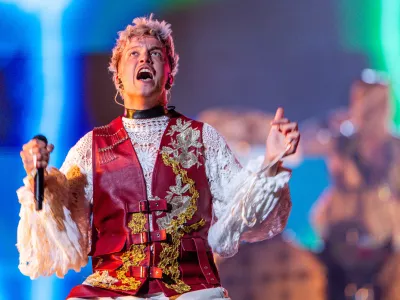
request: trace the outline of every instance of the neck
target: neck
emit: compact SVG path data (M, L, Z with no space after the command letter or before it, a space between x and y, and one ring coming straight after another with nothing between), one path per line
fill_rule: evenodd
M148 97L141 95L133 95L125 94L123 95L125 107L126 109L137 110L145 110L150 109L154 107L162 105L162 106L166 106L167 100L166 94L164 91L162 94Z

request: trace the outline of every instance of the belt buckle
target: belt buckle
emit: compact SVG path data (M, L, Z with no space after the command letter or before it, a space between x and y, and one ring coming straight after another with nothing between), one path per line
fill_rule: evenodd
M140 277L143 278L148 278L150 273L149 267L141 266L140 273Z
M140 211L143 212L147 212L147 214L150 210L150 206L148 201L147 200L143 200L139 202Z
M150 242L148 236L148 232L145 231L140 233L140 238L141 244L146 244Z

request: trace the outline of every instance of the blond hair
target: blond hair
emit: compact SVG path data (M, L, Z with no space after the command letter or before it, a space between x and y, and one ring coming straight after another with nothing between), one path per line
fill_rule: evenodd
M131 39L135 37L152 36L157 38L165 46L169 65L171 70L171 75L174 76L177 74L178 68L179 55L175 51L174 40L173 42L171 25L164 21L159 21L153 18L153 13L148 17L140 17L136 18L132 21L132 25L130 24L123 30L118 32L118 37L115 45L112 51L112 55L109 66L109 71L113 73L114 84L117 84L115 80L118 70L118 65L122 55L122 53L126 45Z

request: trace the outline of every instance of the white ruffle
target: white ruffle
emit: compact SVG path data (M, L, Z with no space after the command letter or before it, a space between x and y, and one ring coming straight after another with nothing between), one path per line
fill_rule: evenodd
M238 250L240 241L254 242L263 240L270 238L279 233L284 229L291 209L291 204L288 186L288 182L290 178L290 172L281 170L275 177L268 177L264 176L256 177L255 173L261 165L262 159L249 161L249 166L239 172L225 190L225 203L219 207L215 215L216 221L209 230L208 241L214 252L218 253L221 257L229 257L235 255ZM254 165L258 165L256 170Z
M68 196L68 191L67 187L58 184L58 180L49 180L45 183L50 186L45 187L53 193L45 192L45 199L43 203L43 207L41 211L36 211L34 203L35 199L30 187L28 186L21 187L17 192L18 197L21 204L20 215L21 219L18 226L17 235L17 247L20 253L20 259L19 268L22 273L33 279L43 276L49 276L54 274L61 278L71 269L79 272L81 268L87 264L87 256L81 246L82 242L80 240L82 236L76 223L71 217L71 213L61 200Z

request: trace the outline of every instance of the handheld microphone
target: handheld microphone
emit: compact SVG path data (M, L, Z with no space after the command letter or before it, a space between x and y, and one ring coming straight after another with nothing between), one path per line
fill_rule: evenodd
M45 168L41 167L36 169L38 170L37 171L34 180L34 190L36 202L36 210L41 210L43 206L44 194L44 169ZM36 139L45 143L47 147L48 142L47 138L45 136L41 135L37 135L32 139ZM35 162L35 166L36 168L36 164Z

